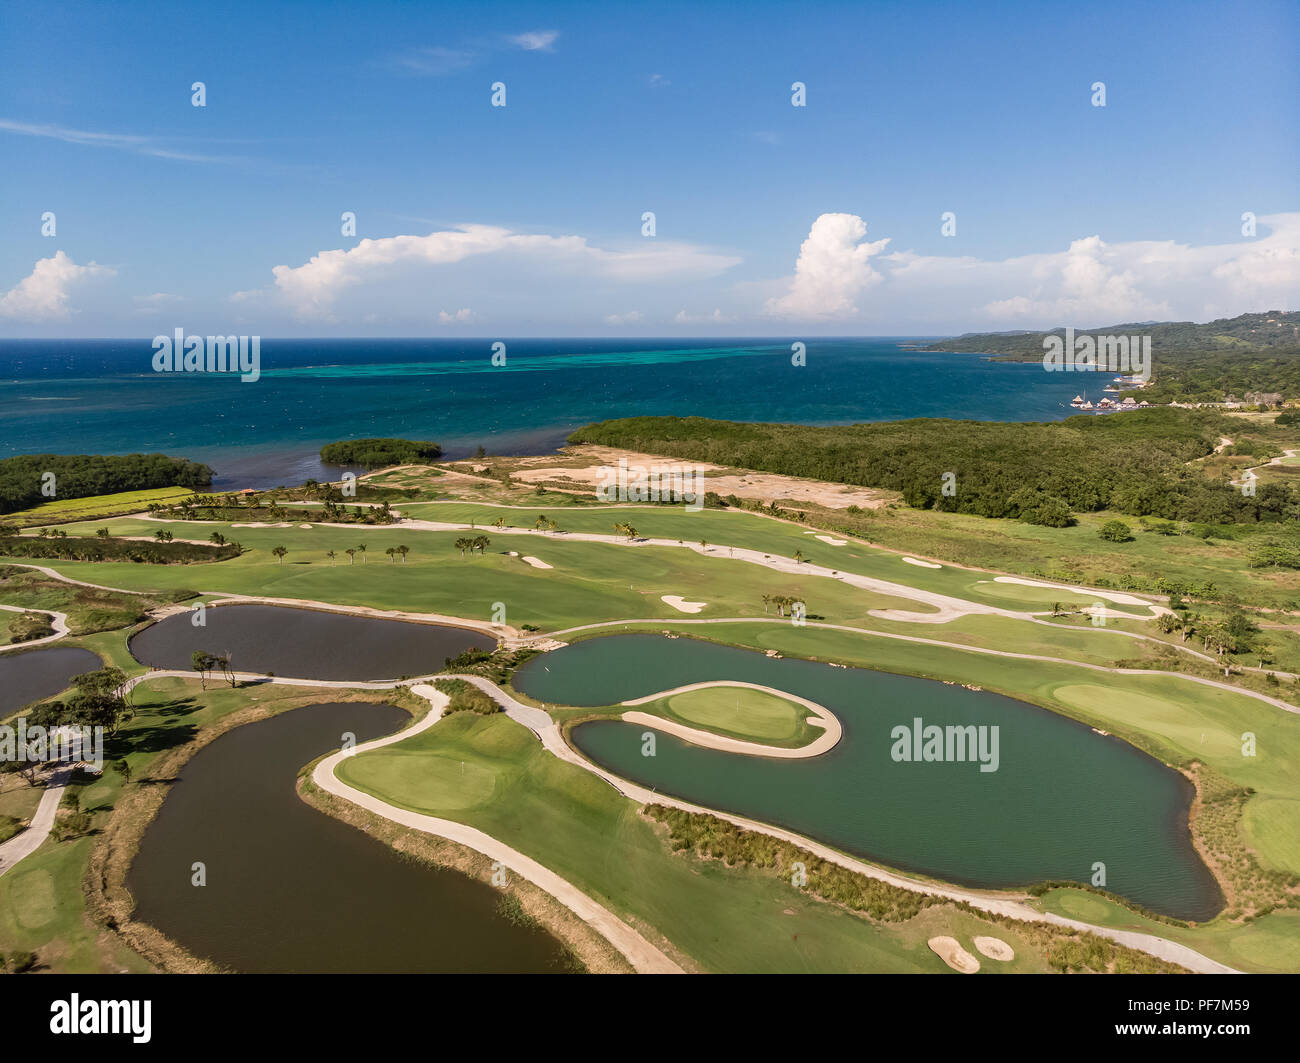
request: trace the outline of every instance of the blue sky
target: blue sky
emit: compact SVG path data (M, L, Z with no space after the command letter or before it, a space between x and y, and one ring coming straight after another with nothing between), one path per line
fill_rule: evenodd
M7 4L0 53L0 336L143 336L176 328L288 335L736 335L928 333L1221 315L1291 306L1300 285L1300 8L1295 4L723 4L681 4ZM357 238L340 235L342 211L357 212ZM505 82L507 107L490 107L490 85ZM791 107L792 82L807 84L807 107ZM207 106L191 106L192 82L206 83ZM943 211L956 213L956 236L940 235ZM1106 107L1091 105L1093 82L1105 81ZM656 212L656 236L641 235L645 210ZM44 211L55 212L56 235L41 235ZM1242 235L1245 211L1258 216L1255 234Z

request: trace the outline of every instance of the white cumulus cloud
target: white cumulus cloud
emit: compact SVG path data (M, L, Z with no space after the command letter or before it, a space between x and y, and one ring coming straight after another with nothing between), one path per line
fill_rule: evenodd
M363 240L352 248L322 251L300 266L277 265L273 268L274 292L299 318L328 317L341 292L366 283L391 281L412 270L452 266L480 256L497 256L503 269L542 271L552 278L557 271L566 271L606 283L630 283L697 279L716 275L740 262L737 257L709 251L688 244L660 241L635 244L626 249L608 249L591 246L584 237L573 235L524 234L489 225L465 225L455 229L436 231L425 236L405 235ZM231 297L243 301L256 293L243 292Z
M440 311L438 317L439 323L443 325L460 324L472 322L475 318L474 312L469 308L462 308L453 312L444 311Z
M51 257L37 261L31 274L0 297L0 316L34 322L63 319L70 316L69 296L72 289L81 282L94 276L112 276L116 271L92 262L80 266L60 249Z
M888 238L873 242L864 242L868 228L860 216L843 213L825 213L816 219L801 246L793 277L786 294L766 300L765 310L769 315L802 318L850 317L857 313L856 299L867 288L880 282L883 276L872 267L871 258L883 251L889 242Z

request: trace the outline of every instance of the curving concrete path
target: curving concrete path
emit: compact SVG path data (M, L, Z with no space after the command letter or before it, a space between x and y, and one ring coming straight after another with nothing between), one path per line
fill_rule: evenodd
M41 638L15 643L0 645L0 653L43 645L65 637L70 634L67 614L53 610L22 607L0 604L0 610L9 612L24 613L34 612L48 614L51 618L51 623L54 633Z
M61 799L75 768L60 768L51 773L44 792L29 826L10 839L0 844L0 875L4 874L42 845L51 833Z

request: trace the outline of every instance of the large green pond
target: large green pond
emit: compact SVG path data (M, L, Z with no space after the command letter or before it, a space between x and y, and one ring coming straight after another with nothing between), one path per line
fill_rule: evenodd
M764 684L817 701L834 711L843 723L843 740L827 754L807 760L779 761L699 748L659 732L654 757L642 755L644 727L613 720L590 721L573 728L573 741L591 760L625 778L696 803L783 826L860 857L956 883L989 888L1023 886L1046 880L1092 881L1095 863L1105 864L1105 887L1160 913L1200 921L1211 917L1223 907L1220 889L1192 846L1187 820L1194 789L1181 775L1129 745L1062 716L1011 698L931 681L799 660L767 658L760 653L693 640L624 634L589 640L534 658L515 674L515 687L548 703L601 707L688 683L728 679ZM982 772L978 762L904 762L893 759L894 727L912 727L917 716L927 725L998 727L998 770Z

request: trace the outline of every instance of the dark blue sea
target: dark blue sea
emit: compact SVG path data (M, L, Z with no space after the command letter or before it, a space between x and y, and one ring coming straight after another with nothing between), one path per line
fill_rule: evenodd
M567 432L594 420L645 414L695 415L736 420L832 424L929 417L993 420L1054 420L1066 416L1078 381L1033 365L992 362L978 354L923 353L909 348L924 337L807 340L807 365L791 366L791 340L507 340L506 365L491 364L491 340L262 340L260 380L245 384L236 374L158 373L153 370L151 340L0 340L0 454L161 452L207 462L216 470L218 488L287 486L323 474L316 452L326 441L367 436L393 436L438 441L449 458L467 456L481 445L491 453L545 453L563 444Z

